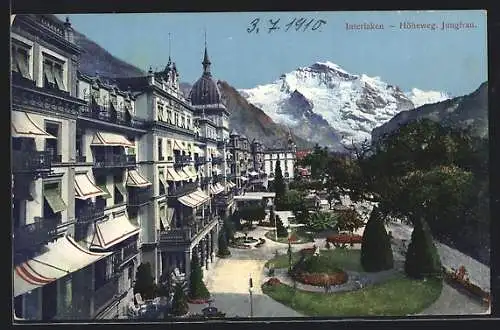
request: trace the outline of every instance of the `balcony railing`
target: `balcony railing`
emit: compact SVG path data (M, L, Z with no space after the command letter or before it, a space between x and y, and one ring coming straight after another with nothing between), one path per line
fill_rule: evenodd
M212 164L216 165L224 163L224 158L220 156L216 156L218 157L213 157L212 160Z
M129 189L128 200L128 205L130 206L139 207L137 206L142 206L150 202L152 195L152 190L149 186L148 188L133 188Z
M185 183L181 186L176 188L177 187L173 187L173 185L168 188L168 196L171 197L178 197L183 196L194 191L198 188L198 184L195 182L191 182L193 183Z
M206 218L195 221L193 225L189 227L175 228L169 230L165 232L160 232L160 243L170 243L168 244L177 243L184 243L189 242L195 239L198 234L203 231L206 227L215 222L219 222L219 218L214 216L206 216Z
M94 167L99 168L107 168L124 167L128 167L135 166L136 162L136 155L114 154L110 154L106 153L104 154L98 154L94 155Z
M12 150L12 169L13 173L24 173L43 172L47 171L48 173L51 169L51 154L46 151L24 151Z
M119 290L119 280L117 276L113 276L108 282L94 291L94 311L99 311L108 305L113 301L120 295Z
M91 203L90 205L86 206L76 209L76 217L78 221L79 222L84 223L91 222L97 219L104 217L104 209L105 209L104 205Z
M84 155L77 155L76 158L76 162L79 163L86 163L87 161L87 157Z
M31 250L35 249L40 246L55 239L57 232L58 219L50 219L35 217L35 222L31 224L25 225L18 228L14 229L14 244L16 252L26 250Z
M201 157L195 157L195 165L197 166L205 164L207 162L205 158Z
M111 123L130 127L140 129L146 129L148 125L147 121L136 117L131 115L124 109L121 111L114 111L112 108L108 107L101 106L91 102L88 106L84 107L80 114L81 116L85 117L99 120Z
M190 156L186 156L185 155L181 156L177 156L175 157L175 161L174 165L177 166L182 166L190 164L192 162L192 158Z
M138 252L137 242L133 242L123 248L123 256L122 260L125 261L126 261L139 253Z

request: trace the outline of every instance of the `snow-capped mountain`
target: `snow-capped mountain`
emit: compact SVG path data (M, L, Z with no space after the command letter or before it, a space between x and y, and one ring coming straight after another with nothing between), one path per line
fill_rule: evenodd
M372 129L388 121L401 111L412 109L421 104L437 102L447 98L446 94L438 92L427 92L416 89L409 93L405 93L397 87L384 82L378 77L370 77L366 75L353 75L332 62L318 62L308 67L302 67L283 75L277 80L272 83L258 86L254 88L239 90L240 94L246 98L249 102L260 108L276 122L288 125L299 137L338 149L341 143L357 142L370 138Z
M406 93L406 95L413 103L415 108L419 107L425 104L430 104L440 102L451 98L451 96L446 93L437 91L423 91L417 88L413 88L411 91Z

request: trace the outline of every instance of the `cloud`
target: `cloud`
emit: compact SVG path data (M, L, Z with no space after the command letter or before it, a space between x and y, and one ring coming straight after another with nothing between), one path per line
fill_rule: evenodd
M226 39L230 40L233 40L233 37L231 36Z

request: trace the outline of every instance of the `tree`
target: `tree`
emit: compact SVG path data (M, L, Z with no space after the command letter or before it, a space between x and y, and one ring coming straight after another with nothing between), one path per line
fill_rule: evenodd
M191 269L189 291L189 297L193 299L205 299L210 297L210 294L203 281L203 271L199 262L198 253L193 253L191 264Z
M368 272L376 272L393 268L393 255L389 236L385 228L383 216L377 207L374 207L371 214L364 231L362 239L361 252L361 264L364 270Z
M279 211L280 210L285 194L285 189L286 189L281 168L279 158L276 163L274 181L274 192L276 193L275 200L276 207Z
M308 230L315 232L319 232L331 230L335 229L337 225L337 217L330 213L326 212L317 211L309 216L307 226Z
M286 237L288 236L288 232L286 228L284 227L283 223L278 215L277 217L276 215L276 224L277 236L280 237Z
M141 263L137 269L136 275L136 279L133 290L134 294L139 293L145 299L152 299L154 295L155 290L155 286L154 279L152 275L151 266L149 263Z
M224 232L226 240L228 242L234 238L235 228L235 220L233 215L229 216L231 217L224 217L223 222L222 232Z
M415 221L415 225L408 248L406 255L405 266L405 272L409 277L419 279L434 277L440 277L442 272L442 267L439 255L428 226L425 220L422 219Z
M172 314L176 316L182 316L188 313L189 307L185 290L181 284L177 283L174 288L174 293L172 305Z
M247 220L250 224L250 226L251 226L253 222L259 222L265 219L265 210L263 206L259 205L253 205L251 206L245 206L239 210L239 216L243 219Z
M270 224L271 226L275 226L276 224L276 216L273 208L271 208L269 212L269 218Z
M221 257L226 257L231 255L231 253L229 249L228 248L228 240L225 232L224 230L220 232L218 239L218 256Z
M338 213L336 219L337 220L336 227L337 231L347 231L351 233L360 228L364 226L364 221L360 217L357 211L353 207L345 210L337 211Z

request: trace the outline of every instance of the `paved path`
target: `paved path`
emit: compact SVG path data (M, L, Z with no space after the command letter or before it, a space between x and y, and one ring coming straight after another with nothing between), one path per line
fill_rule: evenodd
M262 293L260 286L267 278L264 272L264 266L267 260L271 259L277 250L280 254L286 254L288 245L283 243L278 243L266 238L266 243L260 248L246 250L230 248L231 257L224 259L218 259L205 275L205 281L214 298L214 304L229 317L250 317L250 298L248 290L248 280L251 273L254 285L253 298L253 316L258 317L299 317L303 315L275 301ZM469 297L444 283L443 292L436 302L423 311L420 315L456 315L485 313L487 309ZM404 257L404 251L401 246L403 239L409 242L412 228L401 224L390 224L387 229L392 231L395 238L393 246L396 268L402 270ZM473 274L479 273L484 275L484 268L473 270L475 260L447 247L440 244L438 248L443 264L448 266L451 259L460 265L449 266L457 268L462 264ZM322 248L326 243L324 239L315 239L314 243L293 244L291 249L295 252L305 247L310 247L314 244ZM258 227L248 235L257 238L264 238L265 233L272 228ZM190 313L199 313L207 305L190 305ZM357 233L362 234L364 229L360 229ZM480 282L482 277L478 277Z

